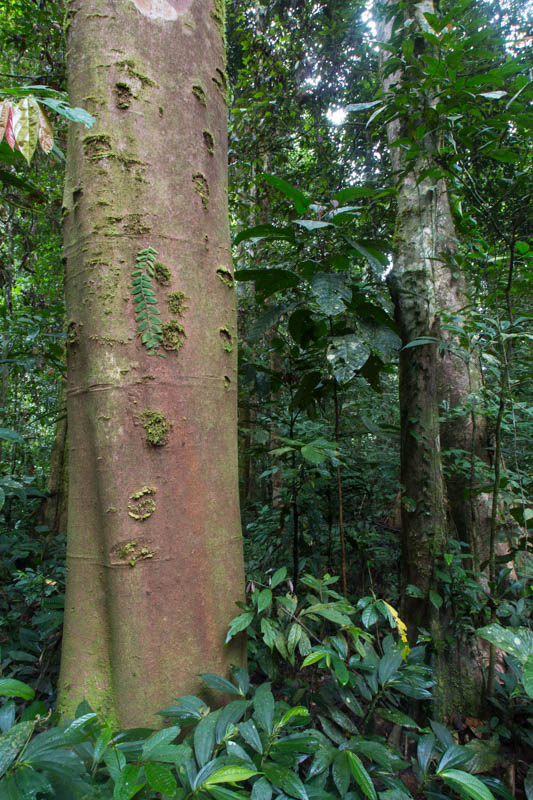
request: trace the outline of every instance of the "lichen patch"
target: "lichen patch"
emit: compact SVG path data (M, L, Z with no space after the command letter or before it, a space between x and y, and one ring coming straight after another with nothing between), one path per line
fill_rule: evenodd
M176 20L179 16L185 13L190 7L192 0L132 0L137 9L145 16L151 19L170 21Z

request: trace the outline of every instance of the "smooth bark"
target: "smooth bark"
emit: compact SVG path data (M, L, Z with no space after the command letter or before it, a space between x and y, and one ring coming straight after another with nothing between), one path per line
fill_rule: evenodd
M177 695L202 691L199 672L227 673L229 664L243 662L243 641L224 648L225 631L243 591L242 547L238 501L236 437L236 314L227 218L226 105L222 3L199 0L74 0L70 5L68 73L71 104L84 106L97 118L93 129L71 126L64 198L68 361L69 489L66 613L58 708L70 715L82 698L121 726L158 724L153 714ZM157 251L159 281L151 280L163 324L164 345L151 354L138 335L131 280L138 254L149 247Z

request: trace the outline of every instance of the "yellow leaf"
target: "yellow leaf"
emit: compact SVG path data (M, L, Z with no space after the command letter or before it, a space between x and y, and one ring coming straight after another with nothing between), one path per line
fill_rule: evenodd
M37 143L38 137L39 115L39 107L35 99L30 96L22 99L13 107L13 127L16 145L28 163L29 165Z
M53 129L46 113L43 108L39 105L39 116L38 139L41 147L44 152L48 154L53 149L54 139Z
M398 613L395 608L385 601L383 601L384 604L393 618L397 628L401 640L405 645L402 651L402 655L405 661L409 655L410 649L408 644L407 633L407 627L405 623L401 620Z

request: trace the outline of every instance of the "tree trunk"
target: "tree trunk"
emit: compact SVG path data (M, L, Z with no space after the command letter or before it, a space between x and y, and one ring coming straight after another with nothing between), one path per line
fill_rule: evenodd
M198 672L226 673L229 664L243 662L243 641L224 649L225 631L243 591L242 547L238 501L236 437L236 318L227 217L226 128L223 3L204 0L72 0L70 11L68 74L71 104L85 106L97 118L93 130L71 126L64 200L67 310L69 469L67 591L59 709L70 715L82 698L121 726L156 725L154 713L177 695L202 691Z
M467 304L464 276L450 266L456 246L456 234L445 181L426 171L437 167L438 133L427 132L423 139L423 148L413 161L407 161L402 148L393 144L399 138L409 138L416 125L425 119L424 111L435 104L427 89L420 93L418 108L412 108L386 126L398 199L393 268L389 284L404 347L419 339L425 342L402 350L400 356L401 456L402 510L402 563L405 616L413 637L417 625L429 628L436 648L438 708L440 715L452 702L474 711L479 700L481 680L477 691L465 663L460 686L454 679L451 663L471 658L467 647L461 658L459 651L444 653L446 628L430 594L440 592L435 570L440 567L449 529L457 539L470 543L476 565L487 551L489 514L486 498L472 492L466 497L465 488L474 489L478 482L476 463L487 460L485 420L476 414L475 401L481 382L477 365L460 354L455 337L442 323L443 313L459 314ZM428 28L424 13L435 14L433 0L423 0L404 12L404 28L414 40L417 30ZM443 451L462 450L471 464L467 476L450 471L451 460ZM387 92L402 88L403 72L399 69L383 79L383 87ZM393 22L389 21L382 26L381 41L392 41ZM420 600L404 594L407 584L413 584L424 595ZM444 406L448 411L444 423L438 423Z

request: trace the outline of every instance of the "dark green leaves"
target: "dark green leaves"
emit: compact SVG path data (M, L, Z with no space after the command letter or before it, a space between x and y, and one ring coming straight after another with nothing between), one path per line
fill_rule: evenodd
M311 203L310 199L299 190L284 180L274 175L267 173L263 173L261 176L266 182L286 195L293 203L296 210L299 214L305 214Z

